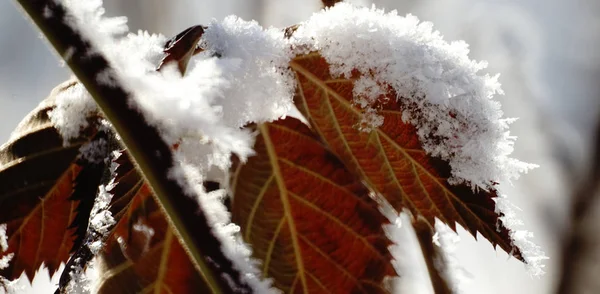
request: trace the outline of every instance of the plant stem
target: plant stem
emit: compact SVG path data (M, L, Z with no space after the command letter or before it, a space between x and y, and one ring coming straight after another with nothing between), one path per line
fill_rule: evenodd
M452 292L446 280L442 277L439 267L444 264L444 260L439 249L437 249L433 243L433 229L426 220L417 217L412 223L414 229L422 251L425 262L426 263L430 278L435 294L451 294Z
M107 119L111 122L146 180L149 184L169 223L174 229L181 243L188 253L192 262L202 275L214 293L233 293L237 292L252 293L249 287L242 279L242 274L233 267L233 263L224 255L220 241L212 232L212 227L203 210L199 211L197 217L201 222L191 223L184 220L180 211L189 209L186 205L184 188L175 180L167 175L174 166L173 156L170 146L163 141L157 129L146 122L141 112L128 106L131 97L130 90L121 83L122 79L100 52L79 29L65 19L68 11L61 3L54 0L16 0L43 33L60 56L65 56L66 52L75 53L66 62L73 72L95 100ZM116 82L110 85L97 82L96 77L101 73ZM194 237L192 231L201 233L202 238Z

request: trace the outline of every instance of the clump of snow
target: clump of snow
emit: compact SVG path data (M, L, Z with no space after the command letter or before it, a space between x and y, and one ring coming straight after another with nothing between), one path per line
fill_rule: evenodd
M67 145L69 141L80 136L81 132L89 125L88 118L94 113L98 111L96 104L82 84L78 83L73 84L55 93L55 99L56 107L48 113L51 122L56 126L64 140L64 144Z
M377 94L388 93L386 85L392 87L401 103L407 106L403 113L403 119L416 126L423 147L428 154L439 157L449 162L452 168L452 177L448 180L454 184L466 182L472 186L488 189L496 182L508 182L535 166L508 157L513 150L514 137L510 136L508 130L509 119L503 118L499 103L491 98L496 94L502 94L497 77L480 73L486 66L486 62L475 62L468 58L468 46L463 42L445 42L439 32L433 30L430 22L421 22L412 15L401 17L394 11L387 13L377 8L358 8L346 3L339 3L332 8L316 13L299 27L293 35L292 43L298 47L299 52L318 51L329 62L331 73L335 76L350 78L353 70L358 70L361 75L354 88L355 103L366 110L363 121L372 123L372 130L383 122L377 116L377 110L369 109Z
M243 126L250 122L259 122L270 121L285 116L294 107L292 99L295 88L295 80L288 66L291 56L289 45L284 42L284 30L274 28L264 29L255 21L244 21L234 16L228 16L221 22L213 20L206 30L202 38L202 46L207 50L204 54L208 56L215 54L219 55L218 64L223 70L223 77L230 81L231 85L224 93L225 100L221 103L223 110L223 119L229 125Z
M112 194L107 192L106 186L100 184L98 191L90 216L90 225L89 231L98 233L105 236L109 233L109 229L116 223L109 209L110 202L113 196ZM96 249L100 249L102 248L93 248L96 246L90 246L90 250L95 254L97 253Z
M6 224L1 224L0 227L0 253L2 253L8 250L8 239L6 235L6 231L7 227ZM14 255L14 253L10 253L10 254L3 255L0 259L0 270L8 267L10 261Z
M515 229L523 225L523 222L518 219L516 211L520 209L510 202L505 195L502 195L495 199L496 203L496 213L504 215L500 219L505 227L511 228L510 235L514 245L520 250L525 261L525 265L529 273L533 276L539 277L545 273L543 261L549 259L545 254L540 247L531 241L534 233L524 230Z

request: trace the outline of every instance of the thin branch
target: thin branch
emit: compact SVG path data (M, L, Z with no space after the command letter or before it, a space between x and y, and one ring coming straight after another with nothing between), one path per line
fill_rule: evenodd
M81 34L79 29L65 19L68 10L60 3L53 0L16 0L48 39L56 51L62 56L67 52L75 52L66 62L73 72L90 93L122 139L140 170L152 188L155 196L171 226L175 229L180 240L191 260L210 286L214 293L251 293L250 287L242 280L243 274L235 269L232 262L223 254L221 241L212 233L212 227L203 211L198 211L198 218L201 222L189 223L184 220L179 212L186 210L186 202L180 200L190 196L184 193L184 188L174 179L167 175L174 166L173 155L169 145L163 141L157 129L147 124L142 113L129 107L130 96L129 90L122 85L122 80L117 71L113 70L105 57L93 46L88 37ZM116 82L110 85L97 82L96 77L101 73ZM192 231L203 232L202 239L193 237Z
M428 271L435 294L451 294L452 292L447 282L441 274L441 268L444 264L443 254L433 243L433 229L426 220L418 217L413 219L412 224L419 242Z
M589 171L589 176L580 184L578 189L574 192L571 214L571 222L570 229L566 231L562 252L562 261L560 281L557 292L559 294L578 293L584 291L596 292L600 290L600 284L597 279L592 278L596 274L590 271L590 263L596 264L596 258L599 250L598 245L597 212L600 199L600 120L597 124L595 133L596 137L595 148L593 156L592 165Z

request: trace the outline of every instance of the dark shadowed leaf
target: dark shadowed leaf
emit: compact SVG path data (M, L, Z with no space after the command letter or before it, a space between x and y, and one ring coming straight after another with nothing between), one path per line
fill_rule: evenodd
M363 109L353 103L353 82L358 76L349 79L332 77L327 63L317 52L297 57L289 64L297 77L300 93L296 98L296 104L318 134L352 171L361 176L368 185L387 199L397 211L407 207L414 215L422 215L432 228L436 217L454 229L457 222L475 236L478 231L495 246L497 245L521 260L520 252L512 246L508 231L499 219L499 215L495 211L494 198L498 196L495 190L486 191L480 190L475 191L466 185L451 186L447 181L450 176L450 167L447 162L427 155L421 146L414 126L403 122L401 113L407 106L391 91L384 97L380 97L374 107L384 119L384 124L369 132L361 131L359 127L365 114Z
M276 287L288 293L386 293L382 283L385 276L395 274L388 249L389 242L381 226L387 221L378 210L376 202L370 198L368 189L361 184L360 180L348 171L337 157L327 150L306 125L294 118L287 118L278 122L265 124L255 127L259 132L254 148L257 154L249 159L247 163L237 166L234 170L231 188L234 196L232 206L233 220L241 226L244 240L252 245L254 256L263 260L263 274L274 279Z
M125 152L116 159L119 165L116 171L115 186L110 192L114 194L111 210L118 222L108 239L103 250L100 254L101 258L100 277L98 293L210 293L210 289L206 285L202 277L192 264L154 199L150 190L132 164ZM199 207L196 201L190 198L186 198L181 201L188 201L187 206L191 208L187 212L186 219L193 222L195 213Z
M79 148L93 137L95 130L93 126L86 130L81 137L73 141L67 146L63 146L63 140L48 118L48 111L54 107L54 97L62 91L74 85L75 81L68 81L55 88L49 97L45 100L20 123L8 142L0 147L0 223L7 223L8 251L0 253L0 257L13 252L14 256L7 269L0 270L0 275L10 280L18 278L24 271L29 279L33 278L36 270L44 263L48 267L50 274L55 273L61 263L67 260L76 240L81 240L85 228L80 229L77 220L86 220L82 226L87 227L87 216L84 207L78 207L78 201L70 201L77 178L90 180L90 177L78 177L87 166L78 160ZM79 200L95 196L95 191L91 194L84 193L78 196Z

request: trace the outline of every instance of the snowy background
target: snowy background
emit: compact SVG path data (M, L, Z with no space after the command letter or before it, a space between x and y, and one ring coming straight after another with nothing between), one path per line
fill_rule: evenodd
M464 40L471 45L471 58L478 60L489 60L489 73L500 72L505 96L500 98L507 116L521 118L511 128L512 134L518 136L514 157L542 166L503 189L515 205L521 208L519 218L524 221L526 229L535 233L535 242L542 246L550 260L546 262L547 275L532 279L521 264L502 252L495 252L486 240L476 241L463 231L455 252L463 271L464 293L552 293L559 273L562 236L568 224L569 196L585 172L590 159L590 145L594 140L592 133L600 106L600 56L597 52L600 44L600 20L595 16L600 10L600 2L593 0L560 1L556 0L487 1L477 0L381 0L377 1L350 1L362 5L375 4L388 10L397 9L400 15L410 13L425 21L431 21L447 40ZM70 74L11 1L1 1L0 9L0 52L4 57L0 63L0 140L5 141L20 119L47 95L53 87L67 78ZM320 0L225 0L213 1L105 0L109 15L125 15L129 17L130 30L144 29L171 36L191 25L208 23L212 18L221 19L231 13L246 19L255 19L265 26L283 27L306 19L319 8ZM400 283L407 293L431 293L420 268L403 271ZM34 282L34 287L23 287L23 293L52 293L56 287L42 274Z

